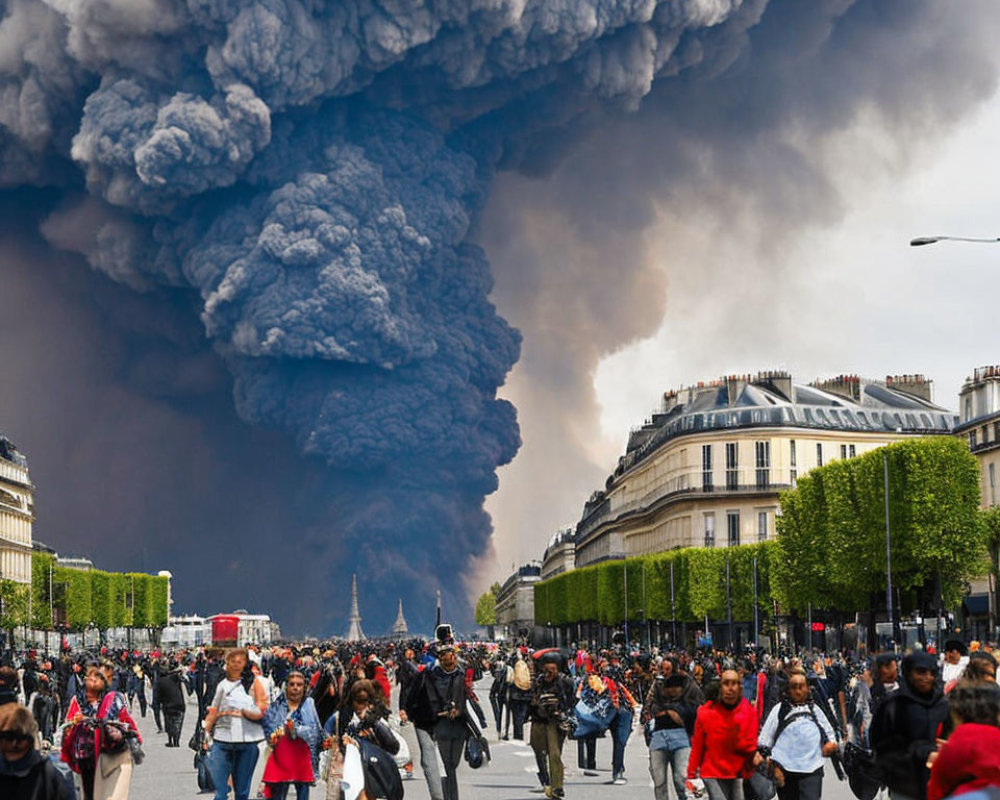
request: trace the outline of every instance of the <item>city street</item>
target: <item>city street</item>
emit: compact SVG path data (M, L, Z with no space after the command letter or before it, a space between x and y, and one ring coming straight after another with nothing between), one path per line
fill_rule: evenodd
M151 710L145 719L138 717L138 705L134 711L145 741L146 761L135 769L131 796L137 800L166 800L212 796L199 794L192 764L193 753L185 746L192 733L198 707L191 697L185 719L182 748L165 748L166 735L156 733ZM467 800L530 800L541 796L533 754L528 744L517 741L498 742L495 730L488 733L493 760L476 771L463 762L459 772L460 793ZM576 766L577 744L568 740L563 752L566 768L565 791L568 798L584 800L609 800L653 797L652 784L649 776L647 751L638 729L630 739L626 752L626 786L611 785L611 739L599 740L597 747L598 771L585 773ZM427 788L419 769L419 753L411 728L404 726L403 731L415 760L415 773L412 779L404 781L405 796L414 800L429 800ZM828 800L854 800L847 784L838 782L828 766L823 795ZM312 791L312 800L325 800L327 787L320 782ZM254 787L264 766L262 757L258 763ZM487 681L477 689L489 689Z

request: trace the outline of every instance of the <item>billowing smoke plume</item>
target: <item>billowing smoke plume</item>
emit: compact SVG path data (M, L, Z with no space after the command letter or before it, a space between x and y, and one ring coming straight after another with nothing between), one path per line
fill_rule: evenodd
M696 138L700 117L677 130L693 85L721 93L753 57L752 37L770 12L803 34L786 66L817 57L853 4L843 0L768 10L766 0L417 0L326 2L319 0L9 0L0 27L0 184L12 192L42 186L52 210L40 228L51 245L82 254L96 271L157 301L195 309L208 341L231 375L236 409L243 420L290 435L300 451L326 462L328 476L310 478L320 512L306 525L309 551L337 577L362 568L371 597L428 597L438 583L456 599L469 561L486 549L491 528L482 499L497 488L496 468L511 461L520 443L514 408L496 394L519 355L521 340L489 301L493 283L477 227L498 169L543 176L585 140L598 141L609 120L624 114L663 125L662 140ZM612 211L590 235L618 231L621 264L606 264L608 278L638 296L630 265L640 259L636 243L658 188L648 185L617 209L614 190L592 206ZM618 307L607 324L629 337L647 330L651 315L632 325ZM621 335L567 357L569 365L588 365ZM640 168L637 182L670 179L670 160ZM328 611L320 600L310 623L342 618L342 607ZM580 176L579 205L590 203L587 176ZM593 306L578 324L604 316ZM394 602L377 613L391 618Z

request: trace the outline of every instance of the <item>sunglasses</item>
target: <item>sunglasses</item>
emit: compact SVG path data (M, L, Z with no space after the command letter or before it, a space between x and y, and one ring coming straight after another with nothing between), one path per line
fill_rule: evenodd
M15 742L24 742L31 741L32 737L27 735L11 731L0 731L0 741Z

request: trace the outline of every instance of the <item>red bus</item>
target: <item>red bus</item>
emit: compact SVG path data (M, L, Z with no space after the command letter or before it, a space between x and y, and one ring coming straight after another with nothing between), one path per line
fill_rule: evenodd
M240 617L232 614L219 614L209 618L211 622L212 636L212 641L213 645L221 647L235 647L238 645Z

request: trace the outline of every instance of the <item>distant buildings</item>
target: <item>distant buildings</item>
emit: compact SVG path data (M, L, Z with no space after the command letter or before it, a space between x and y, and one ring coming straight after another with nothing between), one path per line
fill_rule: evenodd
M954 429L955 434L967 439L970 449L980 462L981 472L981 503L984 508L998 505L997 480L1000 462L1000 365L982 367L975 369L972 376L966 379L959 395L960 422Z
M541 567L541 579L544 580L574 568L575 564L575 528L568 527L560 530L550 539L543 556Z
M795 382L789 373L780 371L730 376L665 393L661 408L629 436L626 449L604 486L591 494L575 527L561 529L549 541L536 575L522 567L505 581L497 606L498 625L507 631L532 629L526 593L537 583L569 570L606 561L689 547L723 547L775 538L780 492L795 486L799 477L833 460L850 458L898 440L963 432L983 464L984 503L997 503L996 480L1000 455L1000 366L979 369L962 390L962 418L931 400L932 382L921 375L899 375L876 381L849 374L810 383ZM543 632L535 628L534 635L539 641Z
M626 451L604 486L588 499L575 532L575 567L689 546L710 547L744 544L774 538L779 492L794 486L798 476L835 459L845 459L901 439L951 433L958 421L955 414L931 402L931 382L920 375L891 376L881 382L850 375L808 384L795 383L787 372L769 372L751 376L733 376L664 394L662 409L630 435Z
M32 531L34 519L34 487L31 482L26 459L6 436L0 433L0 579L26 584L30 583L31 575Z
M536 628L534 598L534 584L541 580L541 566L537 561L521 567L504 582L496 600L496 631L499 637L507 640L527 638L537 640L539 632Z
M997 506L999 500L997 482L1000 469L1000 365L977 367L965 381L959 395L960 422L954 429L955 434L966 439L971 452L978 459L980 470L981 506L986 509ZM993 639L997 633L997 623L1000 616L997 606L997 588L992 572L986 578L972 583L971 590L963 602L968 624L973 628L973 633L978 636L984 634Z

